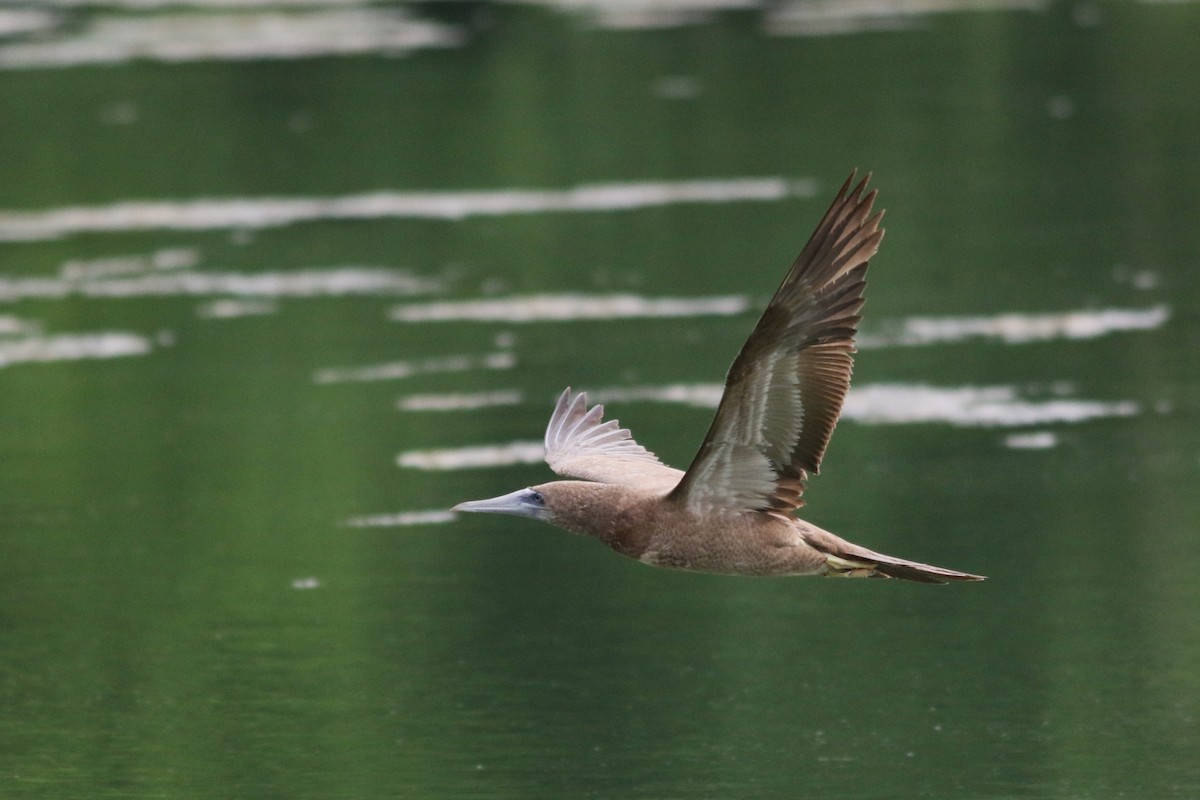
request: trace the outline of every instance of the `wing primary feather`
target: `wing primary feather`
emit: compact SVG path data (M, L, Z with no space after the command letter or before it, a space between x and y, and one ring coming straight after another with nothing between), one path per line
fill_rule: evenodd
M868 260L876 253L883 237L881 211L872 213L877 191L867 189L870 173L859 179L856 170L845 181L776 292L728 372L725 391L710 429L689 469L670 497L683 503L761 511L785 515L801 505L808 475L817 473L849 386L853 365L854 339L861 318Z

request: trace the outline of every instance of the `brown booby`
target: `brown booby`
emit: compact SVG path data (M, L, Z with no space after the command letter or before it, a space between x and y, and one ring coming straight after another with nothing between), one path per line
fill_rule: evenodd
M720 404L707 435L686 473L663 464L614 420L603 422L603 406L588 407L585 394L566 389L560 396L545 433L545 461L563 480L526 488L499 497L457 504L454 511L510 514L542 520L575 533L595 537L619 553L651 565L722 574L887 577L930 583L984 579L980 576L888 556L846 541L792 514L800 506L808 475L816 475L849 386L868 261L877 251L884 232L877 227L883 213L870 214L877 191L864 194L869 175L851 189L856 175L852 173L802 250L730 368Z

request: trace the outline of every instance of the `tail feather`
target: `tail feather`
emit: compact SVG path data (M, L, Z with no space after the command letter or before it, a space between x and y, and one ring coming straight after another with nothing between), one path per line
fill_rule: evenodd
M814 531L805 536L807 542L826 555L827 576L838 577L893 578L932 584L944 584L953 581L981 581L987 579L983 576L892 557L855 545L823 531L819 535L813 536Z

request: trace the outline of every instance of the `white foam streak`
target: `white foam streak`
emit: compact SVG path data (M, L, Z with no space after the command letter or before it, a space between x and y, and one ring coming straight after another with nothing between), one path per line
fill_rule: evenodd
M1099 418L1132 416L1141 412L1139 404L1132 401L1105 402L1063 398L1044 400L1022 399L1017 389L1011 386L967 387L937 387L903 384L874 384L851 390L844 406L841 419L876 425L943 424L959 427L1010 428L1059 423L1077 423ZM403 467L425 470L456 470L541 462L545 453L541 442L521 441L509 443L400 453L396 462ZM680 384L589 390L589 399L596 402L641 401L678 403L696 407L717 408L723 390L720 384ZM1030 434L1013 434L1004 441L1011 448L1050 448L1058 441L1050 431Z
M400 454L397 458L397 464L402 467L425 470L452 470L537 463L544 459L544 444L539 441L517 441L511 443L436 450L411 451Z
M0 368L20 363L70 361L88 359L104 359L149 354L153 348L150 340L135 334L124 332L100 332L81 334L61 334L42 336L33 336L8 341L0 340Z
M1139 413L1139 405L1131 401L1103 402L1061 398L1042 400L1021 399L1018 388L1011 386L967 387L937 387L907 384L869 384L849 391L840 418L866 424L943 423L958 426L1014 427L1055 422L1072 423L1099 417L1128 416ZM589 391L589 398L596 402L645 401L677 403L695 407L717 408L723 393L722 384L677 384L664 386L624 387Z
M794 196L812 197L817 187L813 181L770 177L661 182L590 184L562 190L505 189L459 192L379 192L332 197L198 199L179 201L126 201L108 205L67 207L42 211L0 211L0 241L44 241L77 234L156 230L266 229L314 220L417 219L463 220L470 217L559 212L593 212L631 210L684 203L724 203L750 201L775 201Z
M43 33L52 29L61 20L59 15L48 11L29 8L0 9L0 37L15 37L27 35L33 33Z
M40 324L36 321L28 320L12 315L0 315L0 336L22 335L36 333L40 332L41 328Z
M733 10L755 10L761 5L761 0L645 0L636 3L625 0L532 0L541 4L566 10L587 12L595 26L616 30L650 30L672 28L703 23L710 20L716 13Z
M452 522L456 517L455 513L447 509L431 510L403 512L387 514L363 516L347 519L343 524L348 527L402 527Z
M26 24L41 24L39 38L0 44L0 68L26 69L119 64L138 59L173 63L201 61L234 61L268 59L294 59L361 54L402 55L420 49L461 46L465 36L456 28L434 22L414 19L401 9L361 8L247 12L180 12L139 15L94 14L82 19L80 24L49 27L50 20L26 20Z
M278 305L272 301L225 299L220 299L199 306L196 311L197 316L204 319L229 319L252 316L262 316L274 314L278 309Z
M874 31L902 30L910 28L922 17L934 14L962 12L983 12L1001 10L1042 10L1046 4L1045 0L839 0L835 2L813 2L809 0L789 0L767 10L765 25L768 34L791 36L823 36Z
M718 383L709 384L676 384L661 386L619 387L588 390L589 401L597 403L644 401L673 403L696 407L716 409L723 394L724 386Z
M736 315L750 310L749 297L736 295L689 298L673 297L651 298L630 294L591 295L568 293L528 295L459 301L439 301L396 306L390 313L391 320L405 322L473 321L523 323L552 321ZM920 346L961 342L976 338L995 339L1011 345L1058 339L1080 340L1100 337L1115 332L1159 329L1172 315L1166 304L1144 309L1097 309L1035 314L1007 313L985 316L912 317L880 326L880 332L861 334L856 341L862 349L898 346Z
M1033 431L1035 432L1016 433L1005 436L1004 445L1011 449L1050 449L1057 445L1058 439L1055 433L1048 431Z
M108 298L128 298L152 296L186 296L225 295L272 298L386 294L399 295L419 294L440 290L441 283L404 271L384 268L344 267L338 268L256 273L190 271L146 274L129 277L113 277L100 280L78 280L59 278L0 278L0 302L11 302L28 298L55 299L71 297Z
M140 11L186 7L191 8L220 9L243 9L261 7L279 7L298 8L307 6L316 7L361 6L370 0L105 0L101 3L96 0L40 0L44 6L68 8L97 6L96 5Z
M147 255L131 255L90 259L73 259L64 263L58 272L64 280L75 281L92 280L136 274L142 274L159 270L189 269L200 263L201 253L193 248L181 247L161 249Z
M495 370L513 368L516 364L516 358L511 352L498 352L481 356L467 355L458 355L433 358L422 361L401 361L365 366L329 368L316 372L313 377L314 383L323 384L358 382L371 382L403 379L423 374L454 372L468 372L486 369Z
M397 401L397 407L404 411L457 411L517 405L523 401L523 393L518 390L500 390L491 392L469 393L422 394L403 397Z
M405 322L477 321L500 321L510 323L529 323L533 322L670 317L721 316L743 313L750 305L745 296L725 296L693 298L650 298L629 294L595 295L569 294L539 294L513 297L463 301L447 301L397 306L390 313L391 320Z
M1059 339L1079 340L1095 338L1115 332L1157 329L1170 319L1170 310L1165 304L1145 309L1100 309L1036 314L1014 313L969 317L910 317L890 326L883 326L883 334L869 334L858 337L858 345L863 348L891 346L913 346L959 342L975 338L996 339L1008 344L1021 344Z
M1015 387L1005 386L947 388L904 384L873 384L851 391L846 399L841 418L867 424L943 423L963 427L1014 427L1054 423L1076 423L1096 418L1132 416L1140 412L1140 406L1134 401L1105 402L1058 398L1049 400L1021 400Z

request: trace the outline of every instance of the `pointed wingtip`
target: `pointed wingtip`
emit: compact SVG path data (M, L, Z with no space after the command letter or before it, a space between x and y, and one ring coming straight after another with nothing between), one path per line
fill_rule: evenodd
M854 167L838 192L838 198L853 197L859 197L873 178L873 171L866 171L859 180L859 167ZM872 190L869 197L873 200L873 196L877 190ZM850 191L851 185L855 187Z
M868 172L857 184L851 194L852 197L856 197L861 196L862 193L866 188L871 178L871 173ZM873 200L876 190L872 190L868 195L867 199L868 203Z
M559 397L559 403L565 403L570 406L582 405L587 406L587 391L575 392L571 386L567 386Z
M857 176L858 168L854 167L843 183L836 196L839 198L844 198Z

